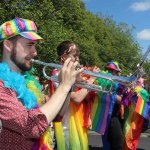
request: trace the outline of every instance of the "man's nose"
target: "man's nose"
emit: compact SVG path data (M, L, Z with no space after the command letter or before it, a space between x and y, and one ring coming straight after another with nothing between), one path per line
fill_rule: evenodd
M33 57L37 56L37 51L35 47L34 46L31 50L31 53L30 53Z

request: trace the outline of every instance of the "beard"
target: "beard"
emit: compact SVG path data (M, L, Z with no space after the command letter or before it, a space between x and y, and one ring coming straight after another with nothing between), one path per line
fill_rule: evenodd
M19 62L17 58L16 51L14 47L11 53L11 57L10 55L11 62L12 60L16 66L21 70L23 71L27 71L31 70L32 66L32 62L29 62L31 63L27 65L27 64Z

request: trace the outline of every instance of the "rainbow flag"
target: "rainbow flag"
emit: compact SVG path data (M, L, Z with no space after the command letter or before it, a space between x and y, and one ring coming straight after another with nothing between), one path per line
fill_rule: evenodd
M116 98L116 94L110 94L102 93L98 93L95 97L95 98L92 109L91 114L92 126L92 130L101 134L104 135L107 125L109 121L108 116L111 116L114 105Z
M90 115L92 124L91 130L92 130L101 134L102 135L104 135L108 124L110 119L110 117L112 113L116 98L116 93L118 88L118 84L117 83L113 83L113 93L108 93L100 92L95 94L92 99L92 104L91 111ZM109 80L101 79L103 78L98 78L96 81L96 83L104 89L104 87L106 91L110 89L111 85L111 82ZM107 72L103 72L101 73L108 74Z
M136 150L137 148L140 137L140 133L141 134L144 121L144 118L142 116L135 112L135 105L133 104L131 104L130 108L128 110L128 116L125 123L124 128L124 148L122 149L127 150Z
M136 103L135 112L136 112L142 116L146 119L150 118L149 117L149 113L150 105L148 102L149 101L149 97L148 92L143 89L139 87L137 87L136 91L138 91L139 92L141 96L139 96Z
M127 116L125 121L124 130L124 150L136 150L137 148L140 137L140 135L142 131L144 120L144 118L148 118L149 107L148 104L148 95L147 91L141 88L142 87L137 87L136 86L135 91L137 94L136 96L132 97L131 102L128 108L125 109L125 116Z

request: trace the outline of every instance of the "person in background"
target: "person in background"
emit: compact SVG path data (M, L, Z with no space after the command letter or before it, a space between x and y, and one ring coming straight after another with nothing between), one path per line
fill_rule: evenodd
M88 148L88 144L87 129L84 127L83 126L85 110L86 101L84 100L89 92L89 90L85 88L75 88L74 90L73 88L69 96L69 100L68 103L64 103L66 104L63 109L63 113L62 110L59 114L59 116L57 116L55 122L62 121L62 125L64 130L65 140L65 150L73 148L74 149L83 150L87 150ZM57 52L59 59L60 64L62 64L63 65L66 60L66 59L70 58L72 62L78 61L79 63L79 49L75 43L70 41L63 41L63 42L59 44L57 48ZM92 84L95 80L97 78L93 77L89 77L88 80L86 80L87 83ZM95 66L91 71L98 72L101 70L99 68ZM55 69L52 74L58 76L58 75L60 71L56 69ZM56 89L59 83L53 83ZM80 76L78 81L82 80L83 76ZM57 147L59 150L58 145L59 147L58 141L57 143ZM56 140L59 141L57 138L57 134L56 136ZM62 146L59 148L62 149Z
M40 148L36 147L33 148L34 143L36 143L45 131L56 116L60 110L64 103L67 95L75 81L77 77L84 69L75 70L78 62L72 62L70 58L65 61L63 66L60 72L59 81L60 83L54 94L47 101L44 105L40 106L39 107L37 103L39 92L34 92L34 89L38 90L35 85L33 79L31 83L26 73L32 68L32 64L31 59L37 56L37 51L35 47L39 41L43 41L43 38L37 34L37 29L35 23L31 20L19 18L14 19L3 23L0 27L0 40L2 56L2 63L0 63L0 119L2 123L3 127L0 136L0 149L5 150L31 150L32 148L36 150ZM50 146L43 143L43 147L50 149ZM34 87L32 90L31 87ZM27 85L30 84L30 86Z
M138 147L139 142L142 131L144 126L146 127L149 119L149 105L150 107L149 98L149 94L146 88L145 89L146 74L143 68L140 68L137 73L138 73L136 84L133 84L133 86L129 94L131 93L130 99L126 99L127 102L127 100L129 101L128 105L126 105L125 113L126 113L125 117L124 130L123 128L124 136L124 140L123 149L126 150L136 150Z
M120 115L119 117L120 111L121 102L122 98L120 94L119 96L117 93L116 97L116 101L113 108L112 115L110 119L110 121L108 125L108 128L107 133L102 136L102 138L104 150L122 150L123 142L123 134L122 127L120 121ZM109 61L105 67L105 71L107 71L111 74L114 75L119 76L121 72L121 70L118 63L119 62L113 61L110 62Z

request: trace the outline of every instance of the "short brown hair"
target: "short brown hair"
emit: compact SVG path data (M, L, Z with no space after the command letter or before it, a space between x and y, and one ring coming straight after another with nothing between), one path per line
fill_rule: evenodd
M76 44L70 41L64 41L58 45L57 49L57 53L60 58L64 53L70 53L68 51L71 46L76 45L76 50L79 54L79 50Z

